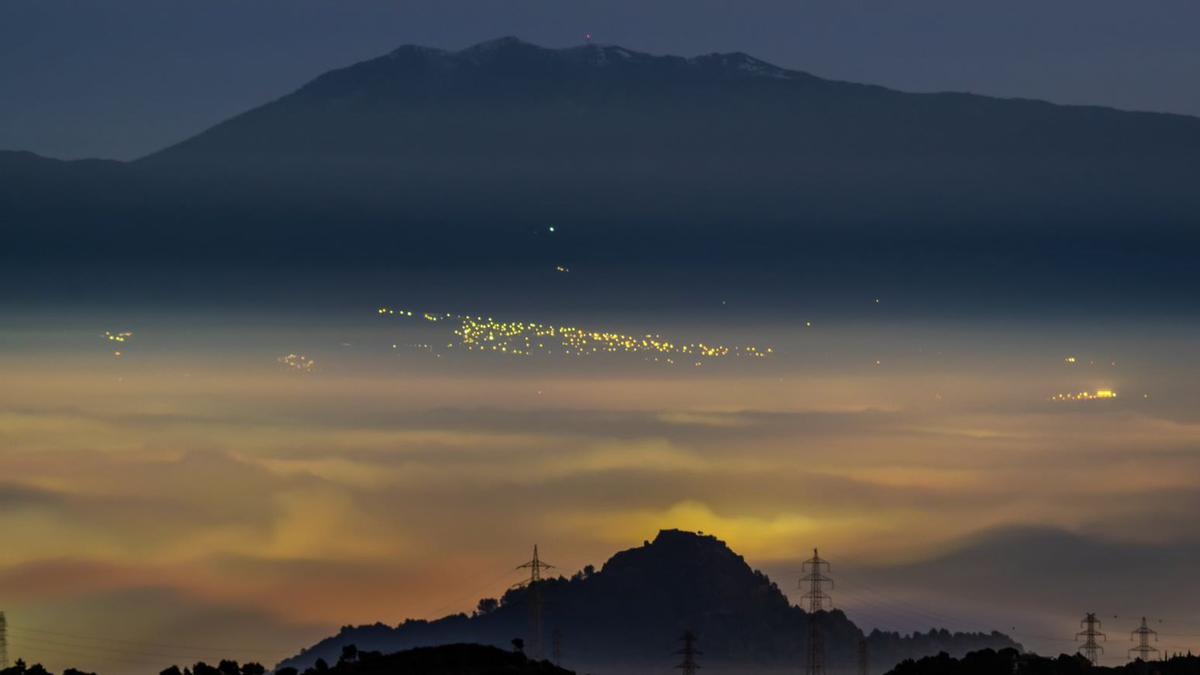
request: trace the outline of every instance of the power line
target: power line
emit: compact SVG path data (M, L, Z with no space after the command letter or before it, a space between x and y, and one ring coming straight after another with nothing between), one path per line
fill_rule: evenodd
M1008 635L1015 638L1037 640L1042 641L1076 645L1079 642L1074 638L1067 638L1060 636L1039 634L1020 632L1010 632Z
M512 584L509 580L513 575L514 570L509 569L485 583L477 586L477 590L461 594L450 600L441 603L432 610L423 610L422 614L431 620L443 618L447 613L471 599L478 600L494 591L501 596L504 590L522 586L522 584ZM485 578L486 573L480 573L470 578L472 583ZM503 589L497 586L504 581Z
M862 627L867 626L885 632L909 633L918 632L931 626L928 620L910 612L890 608L881 604L877 605L872 604L861 596L846 590L838 590L845 597L841 605L848 613L853 612L855 616L855 623ZM953 628L935 621L934 624L949 628Z
M843 594L857 595L852 589L856 589L865 595L860 595L864 602L873 608L884 606L897 610L893 614L918 618L921 623L932 621L931 627L943 627L964 632L981 632L979 628L969 626L960 619L942 614L927 606L917 606L906 600L896 598L892 592L872 587L857 580L850 591L843 587L839 592Z
M30 654L43 655L31 661L40 661L47 655L77 662L89 661L95 661L101 656L109 662L152 667L160 667L165 661L161 659L152 659L144 657L125 655L98 655L94 653L52 648L39 645L32 650Z
M492 579L485 584L478 586L478 590L463 594L452 600L442 603L432 610L423 612L430 620L444 618L446 612L451 611L454 607L458 607L469 599L477 600L484 597L491 591L496 590L499 583L504 582L504 590L515 587L510 581L514 575L514 571L510 569ZM483 578L485 574L478 574L473 580L478 580Z
M18 633L32 633L70 639L97 642L124 644L139 647L161 648L176 651L188 651L208 655L218 652L226 653L231 652L250 652L262 649L261 645L256 647L212 646L204 646L162 643L140 640L133 640L104 636L75 634L30 627L20 626L11 629Z
M71 634L34 628L12 627L15 642L26 646L34 653L43 653L74 660L103 658L111 661L141 664L158 664L188 660L217 660L237 656L238 652L249 658L249 647L236 650L225 647L211 647L207 648ZM104 644L91 644L97 642Z
M903 601L890 599L878 592L859 584L859 592L842 588L839 593L847 595L853 600L857 600L861 610L891 616L897 629L910 631L918 630L922 627L933 628L940 627L959 632L982 632L977 628L972 628L959 619L954 619ZM843 608L848 603L842 603Z
M92 658L103 657L121 661L155 662L160 663L172 659L168 655L125 649L112 649L99 646L94 646L65 643L39 638L22 637L20 642L29 644L35 651L75 657Z

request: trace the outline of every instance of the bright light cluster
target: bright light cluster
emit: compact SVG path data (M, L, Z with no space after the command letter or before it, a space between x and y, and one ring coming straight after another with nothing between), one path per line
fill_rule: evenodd
M291 353L277 358L277 362L288 367L289 369L301 372L310 373L315 370L315 361L307 356Z
M500 321L490 318L448 314L434 314L381 306L377 311L379 315L424 318L427 322L456 321L459 325L454 331L458 346L470 351L492 352L522 356L540 353L581 357L600 354L642 354L656 361L673 364L678 360L691 360L696 367L706 359L733 357L763 358L773 354L773 349L750 346L731 346L700 343L677 343L655 334L636 336L613 332L517 321ZM453 342L446 347L455 347Z
M1049 399L1053 401L1084 401L1114 399L1118 396L1115 391L1108 389L1099 389L1094 392L1083 391L1075 393L1056 394Z
M114 333L106 330L104 335L107 342L112 343L114 358L121 358L123 354L121 346L131 340L133 336L133 332L129 331L125 331Z

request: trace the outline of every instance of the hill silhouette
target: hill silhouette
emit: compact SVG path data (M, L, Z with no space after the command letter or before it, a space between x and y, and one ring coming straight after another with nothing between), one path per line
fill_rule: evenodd
M346 645L333 665L320 658L303 675L391 675L397 673L408 675L572 675L567 671L544 661L531 660L519 651L507 651L494 647L470 644L452 644L433 647L418 648L389 654L359 650L355 645ZM164 670L159 675L262 675L265 671L261 665L253 663L240 665L235 661L225 660L214 666L201 662L182 670L177 665ZM291 668L280 668L274 675L298 675L298 671Z
M419 648L388 654L359 650L353 645L347 645L333 665L323 660L316 661L303 675L393 675L400 672L406 675L571 675L571 671L565 670L545 661L534 661L518 651L473 644L453 644L434 647ZM202 661L180 668L177 664L163 669L159 675L265 675L266 671L261 664L250 662L241 664L233 660L223 660L214 666ZM19 659L11 666L0 669L0 675L54 675L39 664L28 665ZM66 668L61 675L96 675L72 668ZM300 675L295 669L284 668L276 671L275 675Z
M569 578L546 579L536 586L543 599L543 644L548 655L553 633L560 635L563 665L579 672L632 672L669 667L678 636L687 628L698 633L706 673L794 671L804 660L810 615L791 604L775 584L714 536L664 529L652 542L615 554L598 570L587 568ZM341 632L282 662L279 667L309 668L320 658L332 663L346 645L386 653L419 646L466 642L506 647L514 637L533 647L528 590L514 588L498 599L483 599L473 615L460 614L433 621L409 620L395 627L381 624L343 628ZM853 670L859 639L866 637L878 672L903 659L945 652L960 654L985 647L1015 646L1009 638L1000 634L952 634L943 630L907 636L875 631L866 636L839 609L816 614L831 670Z
M698 276L711 268L764 270L762 287L794 288L793 282L905 278L910 283L1047 287L1046 281L1090 275L1093 285L1143 283L1189 298L1194 278L1184 254L1200 240L1192 225L1200 214L1194 158L1200 151L1200 118L958 94L912 94L783 69L740 53L693 57L653 56L603 44L550 50L507 37L455 52L411 46L318 77L295 91L136 162L59 162L21 153L0 153L0 218L10 225L3 259L16 264L79 260L326 264L422 267L497 265L542 268L567 261L629 268L674 266ZM536 236L557 222L563 236Z
M407 675L570 675L571 671L565 670L548 662L530 659L518 651L507 651L494 647L470 644L456 644L434 647L417 648L387 655L374 652L363 652L354 647L344 650L342 657L331 667L320 664L304 675L390 675L398 672ZM288 672L280 673L276 675L296 675Z
M1200 657L1178 655L1165 660L1148 662L1136 661L1115 667L1093 666L1080 655L1061 655L1054 658L1025 653L1012 649L995 650L985 649L956 658L944 653L915 660L906 660L890 671L888 675L1133 675L1194 675L1200 672Z

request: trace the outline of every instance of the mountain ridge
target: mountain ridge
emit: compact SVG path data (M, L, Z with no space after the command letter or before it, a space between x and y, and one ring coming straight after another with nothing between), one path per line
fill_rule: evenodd
M1168 124L1183 123L1195 140L1200 140L1200 119L1166 113L1129 112L1106 107L1062 105L1022 98L998 98L956 92L910 93L879 86L824 79L804 72L785 69L739 52L708 54L694 57L654 56L614 46L588 45L558 49L545 48L509 37L481 43L456 52L406 45L380 56L326 72L285 96L228 120L209 130L136 161L157 162L195 146L210 132L280 105L314 100L339 101L342 107L377 107L426 103L430 96L452 101L459 95L493 104L509 102L522 95L533 96L532 102L563 98L577 105L602 106L607 110L622 109L620 95L639 95L655 102L662 86L672 95L703 95L723 92L703 88L740 85L759 87L764 95L785 97L779 101L799 112L806 91L851 98L854 106L886 102L913 108L907 114L932 114L931 101L957 107L959 117L977 114L972 108L980 106L1002 107L1031 119L1021 123L1055 124L1053 117L1064 114L1086 115L1119 131L1128 117L1149 116ZM983 144L976 147L993 153L1008 148L1006 143ZM1070 136L1071 125L1058 125L1054 131ZM735 89L722 93L732 96L746 93ZM924 136L921 143L935 141L937 136Z
M872 83L862 83L821 77L805 71L779 66L741 51L704 53L689 57L650 54L611 44L594 43L558 48L544 47L510 35L483 41L457 50L433 47L412 43L403 44L382 55L332 69L313 78L290 93L254 107L210 128L220 126L247 113L297 95L329 78L375 64L414 55L424 58L464 59L480 66L489 60L480 56L495 57L498 52L516 50L558 57L581 56L585 58L564 59L575 64L603 66L622 61L666 63L696 67L716 65L734 74L773 79L804 80L839 86L845 86L914 97L940 97L977 99L987 101L1037 105L1055 109L1092 111L1200 122L1200 117L1172 112L1121 108L1096 104L1069 104L1022 96L997 96L957 90L942 90L915 92ZM203 130L191 137L130 161L99 158L58 159L19 148L0 149L0 155L17 155L72 164L98 162L131 165L156 156L201 134ZM611 54L621 55L619 59L606 59Z
M412 46L322 74L290 93L132 163L54 163L19 154L0 155L0 218L13 225L0 262L42 268L88 260L131 266L151 262L392 268L445 259L460 267L503 266L524 271L570 267L619 270L637 286L664 268L700 284L716 269L742 279L748 269L785 300L796 288L858 283L872 287L902 279L936 292L950 278L971 298L1046 289L1097 270L1120 270L1122 275L1094 275L1088 290L1099 303L1120 294L1172 303L1198 298L1187 252L1200 244L1200 191L1194 190L1200 146L1200 118L950 93L918 94L821 78L736 53L685 57L645 55L616 46L590 45L552 50L508 38L453 52ZM538 234L551 222L563 226L554 241Z

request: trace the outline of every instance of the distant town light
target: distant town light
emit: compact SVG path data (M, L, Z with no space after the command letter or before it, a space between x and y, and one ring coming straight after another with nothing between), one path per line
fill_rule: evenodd
M1056 394L1049 399L1055 401L1085 401L1113 399L1117 398L1117 392L1111 389L1099 389L1093 392L1083 391L1075 393L1068 393Z

